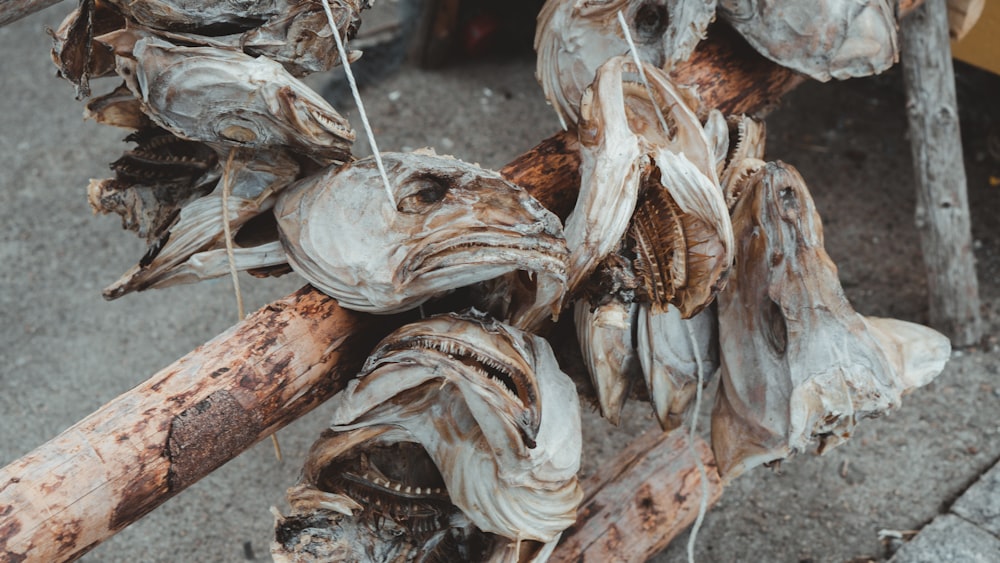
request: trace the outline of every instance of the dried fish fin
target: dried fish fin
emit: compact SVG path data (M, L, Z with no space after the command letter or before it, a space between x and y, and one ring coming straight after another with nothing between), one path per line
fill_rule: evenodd
M721 112L713 108L709 113L704 126L705 135L708 140L710 152L713 158L715 166L715 170L718 178L722 177L728 156L730 144L729 133L729 127L727 121Z
M616 426L620 423L621 413L633 384L640 376L639 358L636 353L633 338L639 306L634 303L625 303L617 299L593 308L586 300L578 300L574 306L574 318L576 331L582 355L596 393L602 416Z
M840 80L880 73L894 64L898 59L895 12L889 0L822 0L815 2L777 2L765 0L719 0L719 16L729 23L759 52L777 63L825 82L833 78Z
M751 176L733 212L733 224L739 243L736 262L727 290L718 297L722 365L722 383L712 421L713 448L721 472L729 479L759 464L772 462L815 447L819 454L847 439L860 419L879 416L899 405L902 394L917 385L926 383L942 369L950 351L946 339L931 329L892 320L869 320L853 311L838 282L836 268L823 248L822 224L803 180L793 168L780 162L769 163ZM922 351L907 359L904 355L918 349Z
M142 260L102 293L106 299L116 299L130 292L204 280L229 274L222 221L223 213L223 182L219 182L212 193L184 204L179 210L173 223L159 230ZM227 171L233 187L226 213L232 231L239 240L241 228L251 220L269 211L274 205L278 193L296 177L299 168L289 157L277 152L260 152L233 160L234 167ZM288 261L275 232L248 246L238 246L234 253L238 270L250 270L275 266Z
M230 275L231 267L226 249L213 249L180 256L171 253L158 255L165 257L158 262L154 261L147 266L139 265L135 266L128 271L117 281L103 291L104 298L112 300L129 293L151 289L159 289L213 279ZM236 271L244 271L271 267L287 263L287 258L278 242L273 242L246 248L235 248L233 252Z
M48 30L53 40L52 59L59 70L59 75L75 85L77 99L90 97L89 79L113 75L115 66L114 57L108 49L94 40L95 36L125 26L125 21L102 2L93 0L80 0L78 7L66 17L56 31Z
M903 393L927 384L942 371L951 353L950 340L942 334L928 327L914 323L896 319L865 316L864 320L869 329L885 350L886 355L899 377L903 386Z
M110 93L90 99L85 106L84 117L106 125L136 130L154 128L153 122L142 112L141 104L124 83Z
M641 306L638 312L637 352L655 416L664 430L669 431L680 426L697 389L700 369L703 384L707 384L719 365L718 340L718 323L714 310L707 309L688 319L683 319L678 309L671 307L662 312L657 312L647 306Z

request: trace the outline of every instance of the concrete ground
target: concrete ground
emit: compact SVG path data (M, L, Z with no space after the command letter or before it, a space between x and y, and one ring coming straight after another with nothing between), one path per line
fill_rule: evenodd
M231 325L237 313L229 279L103 301L99 292L142 256L142 242L120 229L116 218L92 215L84 194L88 179L109 175L108 164L123 151L123 132L81 121L82 104L74 100L71 86L55 77L43 26L55 26L71 7L67 2L0 30L0 384L0 465L6 465ZM981 346L957 351L937 381L907 397L902 408L884 419L864 422L851 442L823 457L800 457L784 463L780 472L758 469L735 481L706 519L694 549L698 561L862 561L887 559L900 544L892 535L907 537L946 512L945 527L968 518L953 501L1000 458L1000 371L996 337L1000 315L1000 107L995 104L1000 78L960 67L958 79L980 283L988 335ZM768 157L795 164L809 183L824 221L828 252L838 264L845 291L860 312L926 323L927 291L913 218L914 197L900 73L896 69L881 77L834 84L808 84L791 94L769 118ZM403 67L363 91L382 150L405 150L427 145L488 167L498 167L557 129L558 124L533 77L532 58L458 65L432 72ZM272 522L268 506L283 506L283 490L294 482L305 453L330 414L321 408L279 433L286 460L277 462L268 442L261 443L85 556L84 561L265 561ZM646 405L636 404L620 430L587 415L585 473L591 473L633 435L653 424ZM291 276L275 280L243 279L249 308L255 308L295 290L302 281ZM684 561L685 534L655 561ZM998 499L996 488L975 495ZM988 541L998 530L983 526ZM113 85L97 83L97 92Z

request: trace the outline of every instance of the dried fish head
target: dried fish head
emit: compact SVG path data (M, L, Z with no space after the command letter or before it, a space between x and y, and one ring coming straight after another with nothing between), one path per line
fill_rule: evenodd
M903 321L867 319L854 311L844 295L837 278L837 269L823 248L822 224L803 180L792 166L771 162L750 177L732 216L738 244L736 265L726 291L719 295L719 315L722 382L712 421L713 446L721 473L731 478L757 465L778 460L817 444L820 453L850 437L857 420L878 416L899 405L901 393L927 382L942 370L950 352L949 340L934 330Z
M416 523L415 503L434 506L418 513L434 516L416 531L433 534L471 522L479 531L500 536L494 540L501 547L524 540L552 543L573 522L582 494L576 479L582 446L578 401L572 381L561 372L546 341L473 312L432 317L398 330L380 343L357 378L332 399L335 432L324 436L325 443L314 447L300 486L289 491L290 497L328 500L330 509L364 518L363 510L373 510L369 498L377 498L385 517L404 527ZM326 479L325 494L317 495L308 487ZM368 508L353 508L351 501Z
M539 310L550 316L558 311L565 285L566 249L559 220L522 189L504 180L499 174L451 158L425 153L386 153L382 156L393 191L391 202L387 196L373 158L362 159L339 168L332 167L291 187L282 197L275 209L281 236L292 267L316 287L338 300L346 308L385 314L409 309L451 290L519 271L527 271L533 278L535 291L531 301L516 309L515 319L536 317Z
M285 147L309 156L321 163L343 162L350 158L350 148L355 136L347 121L320 96L290 74L280 65L263 57L256 58L237 52L209 47L179 47L154 37L129 31L105 35L101 39L116 48L118 72L141 103L143 111L159 125L183 138L232 147L262 149Z
M719 15L740 33L760 53L779 64L808 75L820 81L828 81L831 77L840 80L880 73L893 65L898 59L898 50L894 4L886 0L719 0Z
M566 222L566 237L570 252L570 292L575 291L601 260L615 249L632 221L632 239L636 242L637 270L648 281L647 295L660 309L670 303L681 307L683 316L690 317L706 306L725 282L725 275L732 262L732 232L717 175L717 159L700 122L663 71L645 64L646 85L639 81L638 67L627 57L615 57L601 67L594 85L584 94L580 127L581 189L576 205ZM643 199L637 210L640 191Z
M298 484L288 489L287 498L292 510L287 516L277 514L274 540L270 547L275 562L297 563L339 561L391 562L396 563L430 561L486 561L489 553L497 549L498 537L478 531L450 501L440 474L423 448L411 440L405 431L388 425L341 432L326 430L311 448Z
M641 375L639 359L635 349L634 336L639 305L616 300L594 307L585 300L579 300L575 303L574 318L576 332L584 362L595 390L601 415L616 426L620 423L622 411L633 383Z
M196 31L204 35L221 35L255 27L272 15L276 14L287 8L289 2L285 0L217 0L209 3L199 0L105 0L124 15L143 26L157 30Z
M113 75L115 68L114 54L105 46L94 41L95 37L125 27L125 20L102 1L84 0L67 16L56 30L48 30L53 40L52 59L59 70L59 75L73 83L77 91L77 99L90 97L89 79Z
M140 216L139 228L145 227L149 231L150 244L144 257L116 282L103 291L105 299L115 299L131 292L196 282L230 274L230 265L225 243L223 222L223 197L224 181L232 187L224 212L235 240L233 256L238 271L266 269L284 265L287 259L277 239L277 232L267 220L279 192L292 182L300 171L296 161L280 151L238 152L223 170L213 168L201 180L210 193L204 196L173 203L162 196L163 190L152 189L152 203L137 186L129 186L123 199L110 197L108 187L119 187L118 180L92 181L89 191L94 208L107 212L110 205L117 204L123 207L112 209L125 217ZM147 173L156 169L134 158L119 167Z
M662 312L657 312L647 305L638 309L637 321L637 354L654 412L662 428L668 431L680 426L691 402L694 398L699 382L704 386L709 383L719 364L718 341L718 323L714 309L709 308L688 319L684 319L677 308L671 307Z
M630 233L636 255L635 268L638 276L644 280L646 296L655 312L663 312L669 307L676 307L683 318L691 318L707 307L726 284L735 256L734 236L721 189L682 154L659 150L654 159L656 170L645 178L645 191L633 218Z
M293 75L302 76L315 72L327 71L340 64L339 51L328 22L322 2L314 0L287 0L287 8L276 13L260 26L239 35L238 48L253 56L264 56L281 64ZM335 0L329 3L335 24L345 45L354 36L361 24L360 11L369 7L369 1ZM359 53L349 53L349 58L356 58Z
M765 166L764 156L765 152L766 130L764 122L744 115L730 118L730 127L735 136L735 140L727 157L724 170L719 177L724 192L727 205L731 211L739 199L741 190L746 184L749 177Z
M92 181L88 190L89 200L95 212L106 213L114 212L122 216L122 228L135 231L137 235L149 242L159 239L176 218L179 210L190 202L210 192L219 178L217 154L209 147L201 143L181 139L161 129L147 126L126 137L126 142L135 142L136 146L110 165L115 172L115 178ZM113 119L120 119L121 112L112 111ZM110 112L103 111L98 115L105 116Z
M709 23L714 19L716 0L548 0L538 17L535 47L538 58L536 75L548 100L556 110L565 128L579 122L581 98L585 90L594 80L598 68L611 58L629 52L629 47L617 18L619 10L623 13L640 60L668 70L680 61L686 60L703 37Z

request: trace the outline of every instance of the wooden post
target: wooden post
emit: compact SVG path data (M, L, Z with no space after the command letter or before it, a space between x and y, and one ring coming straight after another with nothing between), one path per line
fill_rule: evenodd
M972 250L972 238L952 62L949 41L949 30L946 0L927 0L901 23L901 47L917 193L916 217L927 274L930 302L930 324L951 338L955 346L975 345L982 336L979 294Z

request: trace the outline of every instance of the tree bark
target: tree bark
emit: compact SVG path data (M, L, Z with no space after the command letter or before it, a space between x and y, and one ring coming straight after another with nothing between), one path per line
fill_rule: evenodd
M4 26L36 12L58 3L63 0L0 0L0 27Z
M946 0L929 0L902 22L901 47L917 193L916 223L920 234L928 284L931 325L951 338L956 346L966 346L976 344L982 336L979 294L972 250L971 228L952 61L949 43L949 30Z
M684 431L675 431L668 434L656 429L647 432L629 444L613 463L604 467L583 484L586 496L579 510L576 524L564 532L559 544L549 561L553 563L572 562L645 561L666 547L674 537L695 521L701 503L702 479L694 458L689 451L689 439ZM712 506L721 496L723 488L710 448L704 441L695 438L694 449L706 468L708 497L707 506Z
M0 561L58 561L73 560L262 439L311 410L337 392L355 374L376 342L403 321L402 316L374 317L341 309L335 301L308 287L285 299L275 302L122 395L45 444L0 471Z

